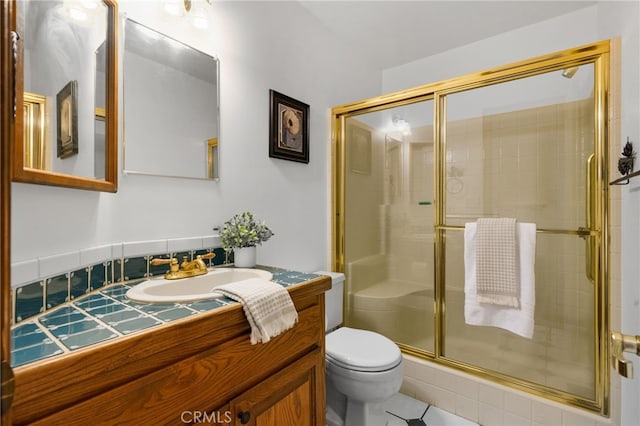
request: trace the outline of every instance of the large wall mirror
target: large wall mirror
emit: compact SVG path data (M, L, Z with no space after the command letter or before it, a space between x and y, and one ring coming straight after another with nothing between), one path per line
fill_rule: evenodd
M123 168L126 173L130 173L199 179L218 179L219 97L219 65L217 59L162 34L130 19L126 19L124 25L123 94L124 137Z
M51 0L47 1L16 1L17 31L20 36L16 61L16 137L14 145L13 177L15 181L113 192L117 191L117 63L116 59L117 33L117 6L115 0Z

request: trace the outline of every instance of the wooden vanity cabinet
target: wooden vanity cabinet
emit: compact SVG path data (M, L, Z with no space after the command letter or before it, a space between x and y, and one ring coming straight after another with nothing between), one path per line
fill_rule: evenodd
M34 424L97 425L130 424L141 425L178 424L325 426L324 292L330 288L330 279L323 277L289 288L300 319L293 328L266 343L250 344L250 330L241 306L234 304L135 335L117 339L111 344L102 344L93 349L65 355L36 367L16 369L16 395L13 414L14 424Z
M319 381L324 381L324 365L320 358L322 354L319 348L301 358L291 365L232 400L228 407L228 412L233 419L233 425L269 426L277 425L300 426L324 424L324 416L318 420L318 410L324 411L324 405L321 400L317 399L317 389L321 388Z

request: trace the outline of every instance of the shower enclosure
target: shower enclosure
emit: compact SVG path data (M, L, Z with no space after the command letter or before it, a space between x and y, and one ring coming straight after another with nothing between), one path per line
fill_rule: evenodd
M334 269L346 272L345 325L377 331L396 341L404 351L548 398L604 414L608 414L608 360L607 191L607 148L606 144L609 42L602 42L490 70L334 108ZM528 339L499 328L465 324L464 225L485 217L510 217L536 224L535 281L535 321L533 338Z

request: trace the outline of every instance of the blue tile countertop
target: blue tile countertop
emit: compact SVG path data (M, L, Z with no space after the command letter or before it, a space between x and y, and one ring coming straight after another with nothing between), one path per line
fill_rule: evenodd
M140 279L123 284L121 283L108 286L67 303L36 318L18 324L12 328L12 342L11 363L13 368L46 358L65 353L161 325L237 302L227 298L179 304L149 304L132 301L126 298L125 294L130 287L144 281ZM273 275L272 281L287 287L317 278L318 274L310 274L271 267L258 266L258 268L270 271Z

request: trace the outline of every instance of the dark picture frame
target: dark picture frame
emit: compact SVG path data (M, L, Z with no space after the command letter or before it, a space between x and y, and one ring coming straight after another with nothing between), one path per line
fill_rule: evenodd
M269 157L305 163L309 163L309 105L273 90L270 90L270 96Z
M71 80L57 93L56 98L57 132L57 157L63 159L78 153L78 129L77 80Z

